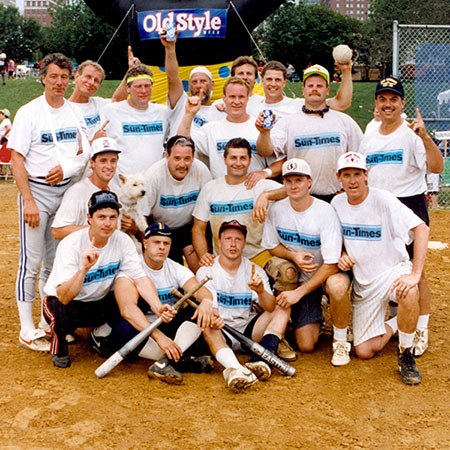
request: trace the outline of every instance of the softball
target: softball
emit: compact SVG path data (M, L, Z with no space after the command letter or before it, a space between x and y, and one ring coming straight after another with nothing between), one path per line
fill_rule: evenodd
M349 47L349 46L344 44L340 44L334 48L332 54L334 59L337 64L342 64L340 65L346 64L351 60L352 56L352 51Z

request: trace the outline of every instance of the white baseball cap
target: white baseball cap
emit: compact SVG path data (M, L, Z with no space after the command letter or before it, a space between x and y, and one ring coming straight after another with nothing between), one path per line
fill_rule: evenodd
M288 160L283 164L282 169L282 177L293 175L305 175L311 177L311 169L309 164L305 161L301 159L297 158L292 159Z
M343 169L348 168L352 168L361 169L367 171L365 155L355 152L347 152L339 157L337 165L337 172Z
M213 78L211 73L206 67L202 66L197 66L199 67L195 67L190 73L189 79L191 79L194 74L198 73L202 73L208 76L211 81L212 81Z
M107 137L102 137L94 140L91 146L91 151L90 156L91 158L96 155L100 153L109 152L114 152L119 153L122 151L118 149L118 144L114 139Z

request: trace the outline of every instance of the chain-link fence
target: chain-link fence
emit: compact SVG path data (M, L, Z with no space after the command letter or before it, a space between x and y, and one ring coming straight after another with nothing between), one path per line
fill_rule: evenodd
M421 114L429 132L435 138L443 153L445 160L445 168L439 179L439 206L450 207L450 25L403 25L394 20L393 39L393 75L401 79L405 89L406 105L406 113L409 118L414 118L416 114L416 108L420 108Z

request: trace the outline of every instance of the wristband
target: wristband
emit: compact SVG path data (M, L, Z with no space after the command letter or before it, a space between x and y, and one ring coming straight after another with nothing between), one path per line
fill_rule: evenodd
M269 179L270 178L271 178L273 174L272 170L270 168L266 168L262 170L266 173L267 173Z

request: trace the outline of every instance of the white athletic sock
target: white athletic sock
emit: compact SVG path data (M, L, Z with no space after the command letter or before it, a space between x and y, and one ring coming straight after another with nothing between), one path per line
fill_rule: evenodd
M397 332L398 328L397 320L397 316L394 317L385 322L385 325L387 325L393 330L393 334L395 334Z
M225 369L230 367L235 368L237 369L242 367L238 360L237 359L234 353L229 347L224 347L226 348L221 348L216 354L216 359Z
M347 331L348 327L341 329L338 328L333 325L333 338L335 341L346 342L347 342Z
M416 328L417 329L423 330L428 328L429 316L429 314L425 314L427 315L419 315L419 316Z
M112 330L112 328L106 323L98 327L94 328L93 332L94 336L101 337L106 337L110 335Z
M194 322L184 321L180 326L177 331L175 336L174 341L181 349L183 353L198 339L202 331Z
M33 320L32 312L33 306L33 302L17 301L18 308L21 327L21 333L25 334L36 329Z
M144 358L156 361L163 357L165 354L163 350L159 347L153 338L149 337L145 345L139 353L138 356Z
M399 336L399 345L400 349L412 348L415 333L405 333L399 330L398 332Z

